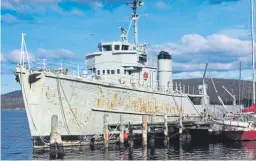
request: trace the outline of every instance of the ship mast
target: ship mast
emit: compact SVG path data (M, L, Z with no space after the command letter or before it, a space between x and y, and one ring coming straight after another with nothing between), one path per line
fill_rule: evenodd
M253 18L254 14L254 0L250 0L251 4L250 2L251 8L251 37L252 41L251 39L252 53L252 71L253 87L253 98L252 100L254 105L255 103L255 55L254 50L255 52L254 47L254 16Z
M27 34L22 33L21 36L22 34L21 44L20 59L20 66L21 64L24 68L25 66L25 52L26 54L27 61L28 63L28 67L30 71L30 66L29 57L26 46L25 39L25 35Z
M132 2L128 2L126 3L127 5L131 4L133 6L131 7L133 11L132 17L134 30L134 44L137 45L138 45L138 21L137 23L139 16L137 13L137 8L144 5L144 3L140 0L133 0Z

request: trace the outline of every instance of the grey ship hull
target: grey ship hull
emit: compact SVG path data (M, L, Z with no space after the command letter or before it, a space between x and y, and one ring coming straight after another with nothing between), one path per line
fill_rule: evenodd
M119 124L120 116L122 114L126 123L142 123L142 115L156 115L155 122L162 122L166 113L169 120L173 120L175 116L179 116L179 110L182 109L183 114L196 115L202 110L196 108L186 94L173 94L154 92L149 89L126 87L123 85L111 85L98 80L85 80L87 79L66 75L58 75L51 72L43 72L45 71L29 73L25 68L21 66L16 69L22 90L31 136L37 142L34 142L34 147L41 146L49 141L49 137L51 128L51 115L58 114L58 133L62 136L64 146L82 144L86 140L87 136L98 136L103 134L103 118L104 114L109 114L109 124Z

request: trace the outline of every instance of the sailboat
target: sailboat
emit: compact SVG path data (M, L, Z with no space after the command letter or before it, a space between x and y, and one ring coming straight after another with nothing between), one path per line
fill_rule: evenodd
M253 16L254 12L253 0L250 1L251 9L251 34L252 44L251 42L252 48L252 66L253 92L253 96L252 101L253 99L253 104L251 107L243 109L239 117L234 117L231 119L218 120L214 120L214 122L223 126L223 133L227 138L231 140L248 141L256 140L256 114L255 93L255 63L254 42L254 20Z

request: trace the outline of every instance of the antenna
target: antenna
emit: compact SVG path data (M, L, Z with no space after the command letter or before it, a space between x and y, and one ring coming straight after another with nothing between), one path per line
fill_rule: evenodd
M123 27L119 27L121 30L121 37L120 35L121 39L122 42L127 42L128 41L127 38L127 32Z
M137 13L137 8L143 6L144 4L145 3L140 0L132 0L134 1L126 2L127 5L130 5L133 11L132 18L134 26L133 25L134 29L134 44L137 45L138 45L138 25L137 21L139 17L139 15Z

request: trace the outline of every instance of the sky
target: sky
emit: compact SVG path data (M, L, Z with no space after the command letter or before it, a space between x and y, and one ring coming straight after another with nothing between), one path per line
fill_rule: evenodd
M250 10L250 0L144 0L144 6L139 8L138 13L142 15L139 20L139 42L148 44L148 56L154 58L162 50L169 52L173 58L173 72L174 78L195 78L202 77L206 62L209 63L207 76L239 79L239 63L242 62L242 79L252 79L251 63ZM104 41L118 41L120 38L120 26L127 29L129 25L129 17L131 14L131 9L125 5L126 0L2 0L1 7L1 41L1 92L4 93L20 89L19 84L15 80L13 72L19 59L21 36L22 32L26 34L25 38L30 60L34 65L38 65L39 59L47 59L47 64L57 65L61 62L68 62L84 66L84 59L86 54L97 50L97 43ZM132 27L128 39L133 43Z

